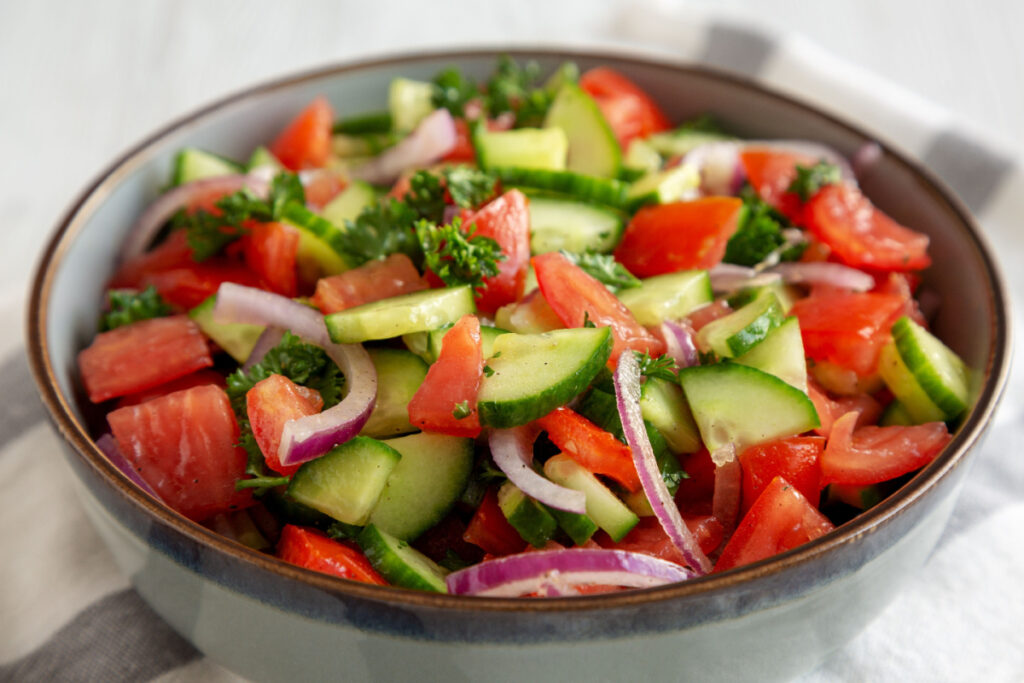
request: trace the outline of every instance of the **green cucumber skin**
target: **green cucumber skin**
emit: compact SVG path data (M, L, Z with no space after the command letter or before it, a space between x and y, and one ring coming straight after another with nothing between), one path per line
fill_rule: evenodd
M437 361L442 345L443 338L451 326L447 326L427 333L427 341L422 358L431 364ZM481 324L480 328L482 356L487 359L492 353L494 341L500 335L509 333L509 331L501 328Z
M655 276L641 280L641 286L619 292L618 297L627 307L641 325L656 326L667 320L677 320L683 318L694 310L713 301L714 297L709 276L706 270L692 270Z
M236 323L219 323L213 320L213 311L216 301L216 294L213 294L188 312L188 316L198 325L203 332L235 360L240 363L244 363L248 358L258 339L264 330L264 326Z
M753 367L778 377L805 393L807 392L807 374L806 361L798 319L790 316L780 325L769 332L762 341L743 354L735 358L734 362Z
M546 116L544 124L545 128L561 128L567 137L568 147L567 168L572 171L604 178L614 178L619 175L622 165L622 152L614 133L594 99L577 84L568 82L561 85Z
M399 349L371 348L368 351L376 371L378 380L377 398L371 415L359 434L376 438L386 438L417 431L408 420L408 404L414 395L427 374L428 366L423 360L411 352Z
M894 323L891 332L900 357L920 387L943 413L945 420L954 420L968 408L968 371L962 360L943 343L907 316L903 316Z
M363 530L357 538L358 544L375 570L394 586L439 593L447 593L444 570L427 557L403 541L392 536L370 523Z
M626 215L616 209L601 207L547 193L530 190L525 193L529 199L531 234L531 254L535 255L563 249L575 253L591 252L604 253L610 252L619 243L627 221Z
M744 354L765 338L769 333L783 322L784 316L781 306L772 291L765 289L751 302L730 314L705 325L698 333L697 340L700 346L713 350L719 357L730 358Z
M430 289L358 306L325 316L324 320L330 337L336 343L360 343L366 341L392 338L415 332L429 331L447 324L454 324L462 315L476 313L472 289L468 286L440 289Z
M591 473L566 455L560 454L548 459L544 466L544 472L547 477L558 484L584 493L586 500L586 514L616 542L620 541L639 521L639 517L617 498L614 493Z
M381 111L357 115L338 120L333 124L332 133L354 135L377 133L386 133L392 130L392 117L390 111Z
M523 540L536 548L542 548L551 538L559 527L556 520L543 505L528 497L511 482L505 482L499 491L498 496L499 507L508 522L517 532Z
M175 157L172 185L179 185L209 177L237 174L243 171L242 165L234 161L206 151L195 148L184 148Z
M582 546L595 534L599 527L588 515L569 512L545 506L547 510L555 519L560 527L577 546Z
M627 196L629 184L613 179L605 179L567 171L557 171L512 167L495 167L490 171L499 177L505 187L518 187L549 191L571 197L583 202L598 204L620 210L626 210L630 204Z

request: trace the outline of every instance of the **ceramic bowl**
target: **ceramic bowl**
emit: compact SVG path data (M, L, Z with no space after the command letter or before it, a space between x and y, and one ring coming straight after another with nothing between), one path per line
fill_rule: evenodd
M962 204L927 171L884 145L881 158L861 180L866 192L890 215L931 235L934 266L926 273L927 285L942 298L934 329L978 374L977 399L947 449L889 499L815 542L740 569L671 586L598 596L533 600L453 597L354 583L294 567L225 539L160 505L136 489L98 450L86 429L90 410L77 377L75 357L95 334L96 312L120 242L134 219L159 192L177 150L187 144L239 158L270 137L313 96L326 94L342 116L383 108L392 76L426 79L451 64L481 79L494 67L496 51L411 55L332 67L260 86L227 98L159 131L113 164L73 205L45 250L31 290L28 329L31 363L45 404L65 446L67 458L79 480L85 510L136 589L168 623L210 657L245 676L262 680L570 680L769 680L790 677L813 666L860 631L895 596L927 558L948 519L966 471L1006 383L1010 350L1006 291L986 242ZM652 94L674 121L713 111L727 127L746 137L814 139L850 154L876 135L738 77L700 67L601 52L510 52L519 59L534 58L547 70L571 58L583 69L602 64L619 69Z

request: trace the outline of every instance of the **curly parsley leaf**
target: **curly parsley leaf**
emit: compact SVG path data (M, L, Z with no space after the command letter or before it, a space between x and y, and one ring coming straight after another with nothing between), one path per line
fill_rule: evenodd
M838 166L824 161L820 161L809 167L796 165L796 176L787 191L798 194L802 201L806 202L824 186L841 183L842 177Z
M108 293L109 311L101 316L99 327L100 331L106 331L143 320L171 315L173 311L170 305L165 302L154 287L152 286L140 292L111 290Z
M641 375L651 378L656 378L675 383L679 380L676 371L676 363L672 358L664 354L656 358L652 358L648 353L644 352L633 351L634 355L638 362Z
M737 230L728 241L723 259L724 262L746 266L754 266L761 263L771 254L785 245L787 241L782 230L793 227L787 218L761 199L749 188L745 188L742 194L744 201L737 223ZM782 260L794 260L800 256L806 244L796 244L793 248L784 250L778 257Z
M599 281L613 292L641 286L641 282L610 254L602 254L589 252L576 253L563 250L559 252L568 260Z
M483 285L484 278L498 275L498 262L505 258L498 243L491 238L475 235L475 226L471 226L468 233L461 230L461 219L456 218L452 223L440 226L427 220L419 220L415 227L416 236L424 255L424 264L448 286L470 285L477 287Z
M495 176L476 168L468 166L458 166L447 169L443 172L448 193L455 205L464 208L474 208L480 206L493 197L497 181Z
M465 115L465 108L467 103L480 96L480 92L476 84L465 76L461 71L455 68L448 68L438 73L432 81L434 88L432 100L435 107L448 109L453 115L460 117Z

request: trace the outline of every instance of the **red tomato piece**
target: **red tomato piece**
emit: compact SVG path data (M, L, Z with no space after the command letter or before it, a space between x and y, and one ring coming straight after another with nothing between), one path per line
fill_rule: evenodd
M316 390L299 386L283 375L274 374L256 384L246 393L246 403L247 413L256 442L264 456L267 466L272 470L284 476L291 476L301 465L282 466L278 452L285 422L319 413L323 406L323 400Z
M332 107L326 99L322 96L315 99L287 125L269 147L272 154L287 168L294 171L310 168L322 167L328 160L331 149L331 136L334 114Z
M306 202L316 208L322 208L344 189L346 185L342 178L335 171L328 169L319 169L302 174L304 181L303 186Z
M149 251L121 264L108 285L109 288L143 289L143 278L150 273L181 267L188 267L194 264L191 247L187 244L187 238L185 230L178 230L170 233L166 240Z
M810 437L796 436L757 445L745 449L738 455L743 473L743 488L741 513L745 514L771 481L777 476L781 476L791 483L811 504L817 506L821 486L821 474L820 457L826 441L821 437Z
M633 216L615 253L616 258L632 273L643 278L689 269L708 269L718 264L723 258L728 241L735 231L742 200L734 197L708 197L699 200L648 206L642 208Z
M605 533L596 534L595 538L601 547L643 553L684 566L689 566L684 555L670 540L656 517L641 517L638 524L624 537L617 544ZM724 539L724 528L720 521L710 515L683 516L685 523L698 542L702 550L706 554L714 552Z
M380 261L370 261L363 265L333 276L322 278L318 281L312 301L325 315L356 306L404 294L420 291L429 287L409 258L403 253L395 253Z
M809 167L815 165L815 159L809 157L771 148L746 148L739 156L748 181L762 199L795 222L801 222L803 204L798 194L789 192L789 188L797 176L796 165Z
M650 96L628 78L613 69L606 67L598 67L587 71L581 76L579 84L582 89L593 97L613 131L622 149L626 150L631 140L638 137L646 137L654 133L667 130L671 127L668 118Z
M518 190L510 190L487 204L469 218L466 227L475 226L475 235L491 238L497 242L505 258L498 262L498 275L484 279L484 286L476 292L475 299L478 310L491 315L501 306L517 301L522 295L530 258L530 223L527 197Z
M252 287L260 287L262 283L259 277L243 264L225 258L217 257L200 263L190 262L174 268L146 273L141 279L140 287L154 286L166 301L182 309L189 309L195 307L217 291L223 282L231 282Z
M857 427L876 423L880 417L883 410L882 404L870 395L865 393L831 398L812 378L808 378L808 395L814 404L820 420L821 425L813 431L824 437L829 437L835 419L849 412L858 412Z
M862 485L879 483L914 471L931 462L952 438L943 422L934 422L910 426L868 426L856 428L858 414L851 411L836 420L821 460L823 484L833 483Z
M78 362L83 382L91 401L97 403L108 399L147 390L212 365L213 361L205 337L195 323L185 316L179 315L141 321L98 334L90 346L78 353Z
M378 585L389 585L376 571L362 552L349 543L334 540L315 530L288 524L284 526L277 547L277 556L281 559L301 567L347 579Z
M437 359L430 367L424 380L409 403L408 408L410 423L425 431L442 433L454 436L475 437L481 432L477 407L477 398L483 367L479 319L472 315L465 315L444 335L440 352Z
M152 388L124 396L117 401L117 408L134 405L178 391L198 386L213 385L221 387L225 387L225 377L214 369L203 369L165 383Z
M252 503L250 491L235 491L235 481L245 476L247 456L237 445L239 430L226 393L218 386L204 385L169 394L134 406L117 409L108 414L107 419L120 450L139 474L172 508L193 520L200 521L216 514L244 507Z
M877 208L857 188L843 184L824 187L807 202L804 212L807 228L819 239L831 248L833 254L848 265L885 271L921 270L929 266L931 261L927 253L929 237L899 224Z
M675 497L676 502L685 516L711 513L715 483L716 466L712 460L708 449L702 448L695 453L681 456L680 464L689 477L681 481Z
M794 487L780 475L770 482L745 515L723 551L713 571L719 572L755 562L786 551L815 539L834 529L832 523L825 517Z
M567 407L560 407L536 421L537 425L548 433L548 438L567 455L591 472L610 477L632 492L639 491L641 485L629 446L621 442L613 435Z
M491 487L487 491L468 525L463 537L466 542L474 544L491 556L504 556L520 552L524 549L527 543L507 520L500 508L497 499L497 488Z
M707 324L732 313L733 311L726 300L717 300L709 304L704 305L688 314L686 318L695 333L697 332Z
M611 326L614 341L611 362L615 363L622 352L629 349L648 353L653 356L661 355L665 349L664 343L639 324L625 305L600 282L569 261L561 253L551 252L534 257L532 261L542 295L566 327L583 327L586 319L598 326Z
M260 277L270 290L283 296L292 297L297 296L297 281L296 260L300 237L297 229L278 222L263 223L251 222L246 226L249 231L242 239L244 260L247 266Z

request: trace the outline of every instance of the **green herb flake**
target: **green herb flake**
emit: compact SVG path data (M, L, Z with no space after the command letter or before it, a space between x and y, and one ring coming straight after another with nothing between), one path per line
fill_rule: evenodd
M796 176L787 191L798 194L802 201L806 202L822 188L828 185L838 184L843 180L838 166L822 160L809 167L796 164Z
M151 286L141 292L137 292L122 290L112 290L108 292L109 311L101 316L99 327L100 331L110 330L144 320L171 315L174 311L169 304L165 302L154 287Z
M622 290L641 286L641 281L630 272L610 254L602 254L589 252L576 253L563 250L559 252L569 261L603 284L614 293Z
M499 273L497 263L505 258L498 243L491 238L475 235L475 226L471 225L468 232L463 232L460 219L456 218L452 223L440 226L427 220L421 220L415 224L415 234L424 257L424 264L448 286L471 285L479 288L487 277L493 277Z
M675 361L670 357L664 354L656 358L652 358L648 353L643 352L633 351L639 365L640 374L649 378L656 378L665 380L674 383L678 381L676 365Z
M452 412L453 417L460 420L468 417L473 413L468 404L468 400L463 400L462 402L456 403Z

